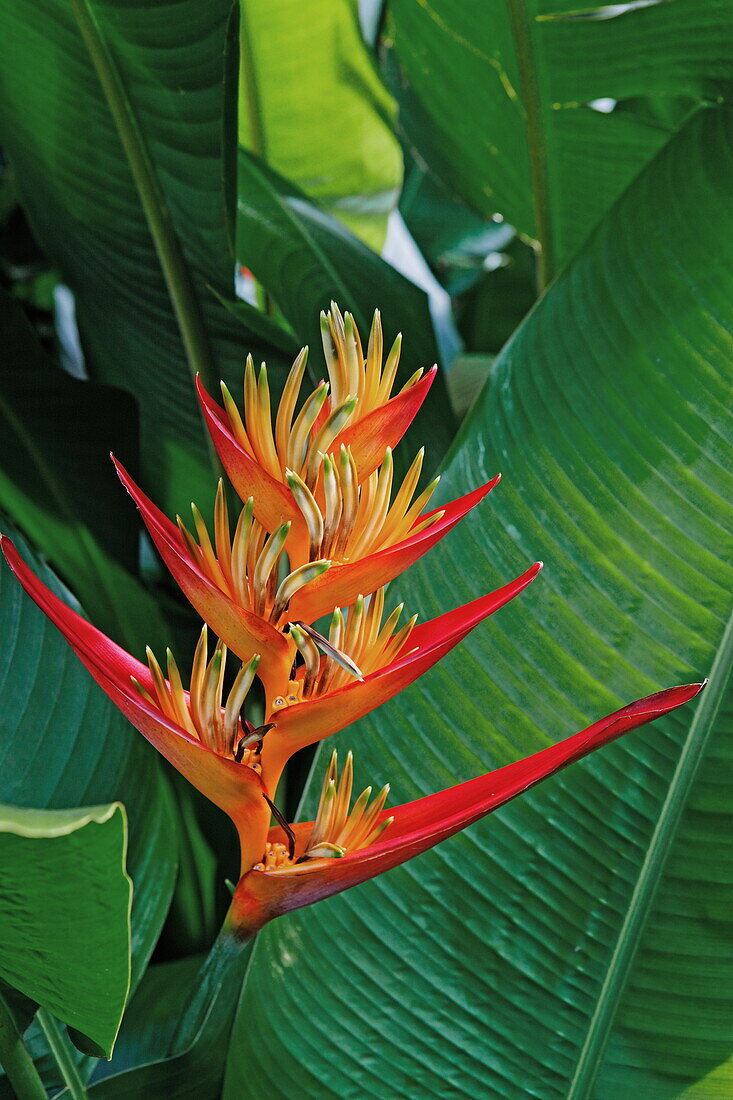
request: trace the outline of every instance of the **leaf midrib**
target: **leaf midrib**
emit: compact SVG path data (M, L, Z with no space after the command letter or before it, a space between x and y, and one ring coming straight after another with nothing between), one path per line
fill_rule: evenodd
M700 699L653 833L630 900L582 1046L566 1100L592 1100L592 1090L604 1057L611 1031L666 864L667 859L712 732L714 723L733 669L733 610L714 658L707 687Z
M525 0L507 0L511 27L516 50L527 128L527 145L530 163L532 194L537 236L540 244L538 259L538 280L540 291L545 288L554 273L554 260L551 233L551 224L548 196L546 154L542 122L542 105L536 73L537 69L529 26L529 18Z
M217 382L216 367L191 271L178 236L136 113L109 45L102 32L91 0L69 0L72 12L108 106L135 184L164 278L192 377L199 373L206 388L211 390ZM206 431L205 436L213 468L218 474L219 464Z
M254 46L246 3L240 3L240 42L241 58L245 62L241 67L246 92L245 97L248 126L248 133L251 150L258 156L267 162L267 152L266 135L259 84L255 61Z

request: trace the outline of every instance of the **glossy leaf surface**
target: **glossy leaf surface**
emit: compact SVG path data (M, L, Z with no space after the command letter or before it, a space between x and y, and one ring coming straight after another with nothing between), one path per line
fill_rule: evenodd
M125 870L127 826L123 807L119 803L85 809L44 811L0 805L0 858L3 870L0 886L0 976L81 1033L107 1055L111 1054L129 989L130 973L130 909L133 886Z
M552 276L571 256L622 191L673 135L678 120L665 119L660 107L671 97L681 97L691 108L700 101L726 94L733 70L733 12L725 0L675 0L671 3L654 0L615 5L598 0L578 6L559 0L398 0L389 6L396 54L434 132L429 135L453 184L477 209L489 215L497 211L520 231L542 241L546 277ZM645 98L652 107L641 111L632 106L636 98ZM615 100L621 105L608 113Z
M618 204L571 268L557 281L504 352L454 448L440 493L448 500L501 467L503 483L467 522L393 587L427 618L475 594L476 583L497 584L534 556L545 559L544 576L518 601L476 632L419 683L336 741L356 754L357 784L391 782L395 802L427 794L541 748L636 695L709 674L711 682L699 703L590 757L431 853L367 885L273 923L258 938L230 1053L227 1097L254 1097L262 1092L335 1099L346 1091L378 1097L529 1096L550 1100L672 1098L729 1058L733 1040L730 1012L733 863L729 842L732 763L729 697L716 715L731 668L730 594L731 452L726 433L731 390L733 231L728 182L733 163L733 122L725 111L698 115ZM298 1027L274 1060L267 1053L289 1013L297 1013ZM303 818L308 819L321 778L322 759Z
M233 301L234 254L223 145L236 146L236 131L222 132L229 0L177 3L174 19L165 3L130 5L121 0L77 0L71 5L49 0L21 0L0 12L0 64L7 77L3 83L0 134L16 176L18 191L42 246L75 294L78 320L91 377L129 388L140 404L142 453L147 485L176 510L212 491L212 470L179 327L138 188L144 187L172 266L169 276L183 300L199 367L213 385L221 375L232 382L247 350L268 359L274 374L285 363L277 338L265 335L274 325L263 318L245 329L214 293ZM115 87L126 122L127 151L123 148L99 75ZM129 161L130 147L138 160L132 173Z
M240 68L239 135L242 146L256 153L341 220L378 252L384 241L387 218L397 199L403 170L400 149L392 129L396 109L380 81L360 33L356 6L348 0L283 0L275 6L264 0L242 0L240 7ZM307 76L302 63L307 58Z
M3 560L0 564L0 748L0 800L18 806L54 809L118 799L124 803L129 823L128 871L134 883L132 922L133 985L137 982L149 959L163 923L173 890L177 858L177 845L169 795L155 755L95 685L60 634L23 591Z

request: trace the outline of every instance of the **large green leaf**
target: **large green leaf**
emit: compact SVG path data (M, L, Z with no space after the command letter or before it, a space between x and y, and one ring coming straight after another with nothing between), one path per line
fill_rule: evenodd
M220 376L234 380L247 350L269 360L274 371L286 361L266 333L276 327L262 317L245 332L219 300L233 298L234 258L228 170L236 165L223 149L237 146L234 113L225 114L225 93L237 94L226 80L228 59L237 52L227 35L231 0L182 0L173 11L166 1L134 5L120 0L21 0L0 10L0 65L5 75L0 96L0 137L13 165L19 193L41 243L74 292L80 327L92 377L126 387L140 404L144 481L167 507L180 509L212 492L211 468L187 359L214 385ZM169 287L175 292L178 318L172 306Z
M176 1020L175 1034L170 1042L170 1028L166 1025L159 1027L159 1041L153 1057L150 1031L156 1029L156 1012L142 1020L137 1053L142 1056L141 1064L121 1072L113 1072L93 1082L90 1093L94 1100L220 1100L230 1034L238 997L252 944L233 943L224 931L210 951L193 985L183 1015ZM171 973L171 980L179 988L170 988L165 998L173 1012L182 1007L181 988L189 968L181 966ZM144 986L141 990L144 1010L146 992Z
M109 1057L118 1031L130 984L130 912L132 884L125 870L127 827L123 805L116 804L72 810L31 810L0 804L0 861L4 870L0 884L0 976L92 1041Z
M118 522L112 517L124 502L109 456L110 449L135 467L137 462L137 413L134 401L122 390L73 378L49 362L17 302L0 291L0 328L3 334L4 353L0 367L0 412L4 426L0 436L0 505L26 533L41 546L56 569L74 584L77 594L97 625L131 648L141 651L145 643L166 642L161 612L130 571L137 565L139 526L134 522Z
M226 1096L426 1098L452 1096L667 1100L729 1058L733 1049L733 861L730 841L733 764L729 710L715 713L731 669L730 586L731 473L730 412L733 315L733 216L728 189L733 162L733 118L723 110L699 114L622 198L579 257L546 294L501 356L451 455L441 493L452 497L502 469L505 481L483 506L397 585L409 606L428 617L503 582L540 556L547 568L536 584L408 691L337 740L357 750L357 782L391 782L395 802L434 791L535 750L654 688L711 675L700 702L576 765L473 829L390 875L270 925L256 944L231 1048Z
M603 0L577 5L561 0L392 0L389 7L396 50L406 75L435 131L429 141L440 151L441 167L459 191L483 213L500 212L512 225L542 243L546 279L568 259L631 180L668 140L684 107L671 114L658 108L674 96L691 104L725 93L733 75L733 10L727 0L642 0L638 3L608 4ZM627 101L646 96L652 107L643 111L620 109L605 114L590 105L601 99ZM420 148L420 134L411 135Z
M58 632L23 591L3 561L0 567L0 748L0 800L19 806L57 809L119 799L125 805L129 822L128 870L134 884L132 923L133 985L139 980L156 942L172 895L177 863L177 844L170 796L154 753L99 690Z
M380 81L362 39L354 0L288 0L274 5L267 0L240 0L241 34L239 134L242 145L256 153L377 249L383 245L388 215L397 202L402 175L401 153L392 128L395 107Z

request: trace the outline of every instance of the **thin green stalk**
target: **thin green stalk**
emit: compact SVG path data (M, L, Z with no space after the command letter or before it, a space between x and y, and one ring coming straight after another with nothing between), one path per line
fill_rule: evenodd
M73 1100L89 1100L89 1094L71 1054L68 1040L63 1033L57 1019L44 1008L39 1008L37 1018L69 1092Z
M164 275L185 350L192 377L199 373L205 386L212 392L218 383L215 365L190 273L151 159L114 58L104 38L89 0L68 0L102 87L130 167ZM214 460L214 467L218 470L218 461Z
M241 62L240 70L242 77L245 106L247 114L250 147L255 154L262 159L267 159L266 140L255 62L253 44L249 24L246 4L240 3L240 34Z
M36 1068L24 1044L5 999L0 994L0 1063L4 1069L10 1084L18 1100L47 1100L47 1093Z
M709 684L700 699L643 864L595 1007L566 1100L592 1100L596 1080L623 992L659 885L674 837L694 783L710 737L715 719L730 677L733 664L733 614L729 620L711 670Z
M554 273L554 258L551 231L545 143L542 122L542 102L537 79L537 66L533 56L531 22L524 0L509 0L508 6L520 74L527 128L527 141L531 172L536 231L540 246L538 257L538 283L540 292L546 288Z
M241 931L233 924L230 910L212 947L197 976L192 995L175 1032L169 1051L170 1055L180 1054L193 1044L206 1026L218 1012L227 1015L230 1003L234 1002L242 985L254 934Z
M249 145L253 153L263 160L267 160L266 133L264 123L262 104L257 76L253 39L251 35L246 3L239 1L240 20L240 72L244 104L247 116ZM269 293L259 280L255 280L255 290L257 307L268 316L273 316L273 305Z

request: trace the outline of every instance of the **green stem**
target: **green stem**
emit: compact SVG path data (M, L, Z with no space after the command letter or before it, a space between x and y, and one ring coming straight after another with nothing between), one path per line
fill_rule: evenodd
M511 25L516 48L526 118L528 151L530 163L536 230L540 246L538 257L538 283L540 292L544 290L554 274L554 259L551 232L545 143L542 122L542 102L537 77L537 67L533 54L530 21L524 0L509 0L508 5Z
M240 1L240 71L243 88L243 96L247 119L249 147L260 159L267 161L266 134L263 115L261 97L257 77L254 46L250 28L246 2ZM273 312L272 302L269 293L259 280L255 280L255 290L257 307L268 316L272 316Z
M236 1001L237 991L241 989L254 935L242 932L233 925L230 911L227 915L218 936L200 970L195 983L195 990L179 1023L169 1050L170 1055L180 1054L193 1044L219 1006L223 1005L226 1012L229 1002Z
M47 1093L36 1068L24 1044L5 999L0 994L0 1060L17 1100L47 1100Z
M89 0L68 0L102 87L133 176L162 269L185 350L192 377L199 373L205 386L212 392L217 383L217 373L190 273L151 159L114 58L104 38Z
M260 159L267 160L266 137L263 121L260 95L256 72L253 43L250 30L246 3L240 3L240 35L241 63L240 70L244 87L244 98L247 115L250 148Z
M595 1094L594 1085L603 1058L619 1004L659 885L673 840L698 772L730 677L733 664L733 614L729 620L711 670L709 684L700 699L634 890L625 919L620 931L567 1095L567 1100L590 1100Z
M63 1033L58 1021L44 1008L39 1008L37 1018L51 1051L60 1070L64 1081L73 1100L88 1100L89 1094L71 1054L68 1040Z

